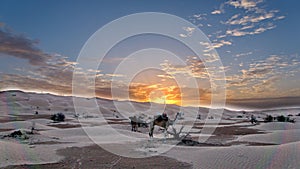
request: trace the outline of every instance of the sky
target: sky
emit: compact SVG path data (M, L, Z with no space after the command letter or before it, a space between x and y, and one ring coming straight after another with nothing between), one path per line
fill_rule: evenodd
M94 86L84 85L84 79L81 85L84 89L77 95L91 97L87 91L95 91L95 96L112 99L140 101L145 102L149 101L187 106L211 106L213 90L217 80L211 80L212 73L207 70L224 71L226 84L222 84L226 91L226 107L231 108L253 109L275 107L292 107L299 106L300 90L300 33L299 10L295 7L300 5L297 0L229 0L153 1L121 0L104 1L62 0L46 0L42 1L34 0L21 1L17 0L1 0L0 10L0 91L15 89L24 91L45 92L62 95L72 95L72 79L74 70L83 78L89 78L89 73L93 72L96 77ZM99 29L118 18L141 12L159 12L174 15L191 22L194 26L182 27L182 33L178 33L178 38L186 39L195 37L195 30L201 30L208 38L211 43L204 42L199 39L199 47L209 52L213 51L218 53L218 58L210 62L221 62L222 66L218 68L208 68L204 60L199 59L191 49L175 39L160 35L146 34L129 37L115 45L105 56L99 67L94 70L82 70L77 60L80 52L89 38ZM115 72L124 63L130 68L135 67L143 62L157 61L159 69L145 69L139 72L135 72L135 76L130 78L124 72ZM171 55L166 51L170 51L181 59L185 64L175 63L168 59ZM188 84L179 84L178 79L173 78L179 75L186 77L181 80ZM163 49L164 51L140 51L148 48L157 49ZM198 87L188 87L192 81L196 83ZM117 80L112 84L112 78Z

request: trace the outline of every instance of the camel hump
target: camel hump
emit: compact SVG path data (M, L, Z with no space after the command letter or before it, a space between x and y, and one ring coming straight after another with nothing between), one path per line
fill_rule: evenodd
M168 121L168 117L167 116L159 115L157 116L155 116L155 120L158 122L164 121Z

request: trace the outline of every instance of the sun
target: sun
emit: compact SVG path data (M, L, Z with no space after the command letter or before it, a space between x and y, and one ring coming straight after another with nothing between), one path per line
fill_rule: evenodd
M170 100L165 98L167 97L157 97L159 98L154 98L149 101L161 104L178 104L179 106L180 101L174 100Z
M159 97L157 98L151 99L151 102L153 102L161 104L165 104L166 102L165 98L163 97Z
M172 104L181 105L181 101L175 100L171 100L167 99L165 103L168 104Z
M153 102L161 104L175 104L180 105L181 101L179 100L170 99L173 98L171 94L167 94L165 91L159 90L154 90L150 93L149 100L151 102Z
M166 102L166 97L163 91L159 90L152 90L149 96L149 101L152 102L153 102L161 104L165 104Z

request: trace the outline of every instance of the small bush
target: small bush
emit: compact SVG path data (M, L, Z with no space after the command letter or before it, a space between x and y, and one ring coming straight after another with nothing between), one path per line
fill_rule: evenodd
M289 121L289 117L286 117L282 115L281 116L277 116L277 121L280 122L285 122Z
M201 119L201 114L198 114L197 119Z
M272 122L273 120L273 116L271 115L267 115L265 119L265 122Z
M65 119L65 115L62 113L57 113L51 116L51 120L53 120L55 122L63 122Z
M14 131L11 133L7 135L4 135L3 138L7 137L16 138L22 140L24 140L29 139L29 138L25 131L17 130L15 131Z

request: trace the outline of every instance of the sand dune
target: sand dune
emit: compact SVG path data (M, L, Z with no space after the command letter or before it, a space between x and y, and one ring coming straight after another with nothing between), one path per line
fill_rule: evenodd
M263 117L268 114L274 113L274 110L259 112L249 112L225 110L221 119L208 119L208 108L179 107L175 105L169 105L165 107L172 120L178 111L184 112L184 117L176 123L175 127L177 131L184 125L184 132L190 133L191 137L197 141L202 136L204 141L192 146L174 145L178 143L169 134L169 139L164 140L163 133L156 127L154 131L154 139L149 141L147 128L139 128L139 132L132 132L128 117L132 115L146 115L148 121L161 111L161 105L155 104L133 102L129 107L126 101L118 102L102 99L95 99L99 107L91 107L89 101L92 99L81 98L83 103L74 109L72 97L65 97L46 94L37 94L14 91L12 92L1 92L0 96L4 99L0 103L0 153L0 167L15 165L30 164L36 166L42 166L50 168L63 165L75 166L81 166L90 167L95 166L97 162L91 162L87 152L97 151L101 154L97 160L109 160L113 157L127 160L120 160L115 166L121 168L125 166L132 167L135 162L142 163L137 158L160 155L167 156L168 166L178 166L178 168L187 168L192 167L197 169L201 168L205 169L228 168L234 169L247 168L289 168L293 169L300 167L300 118L294 115L299 114L295 109L289 110L285 114L293 114L292 118L296 118L296 123L278 122L266 123L262 122L258 125L253 125L248 121L251 114ZM7 136L15 130L30 131L33 124L36 130L34 134L28 134L28 139L14 138ZM50 119L51 114L63 112L66 117L66 122L54 123ZM73 149L78 149L86 156L72 156ZM212 129L218 128L212 133L207 133L202 128L206 127ZM110 157L101 148L118 154ZM71 152L62 156L56 153L59 151ZM96 144L103 147L87 147ZM198 112L202 119L196 119ZM159 164L159 158L153 157ZM276 110L278 114L284 110ZM70 150L66 147L74 147ZM172 161L168 158L177 159ZM13 168L18 166L10 166Z

